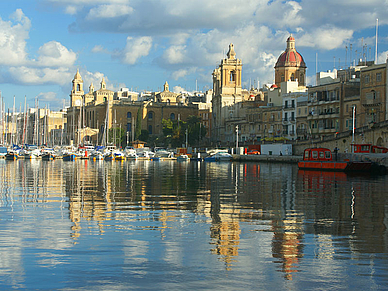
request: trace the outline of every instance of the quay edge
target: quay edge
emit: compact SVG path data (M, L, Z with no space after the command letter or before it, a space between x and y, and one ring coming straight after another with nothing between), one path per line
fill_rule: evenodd
M232 156L232 160L235 161L242 161L246 162L250 161L255 162L264 162L293 163L298 163L298 161L302 160L302 156L293 155L289 155L285 156L285 155L281 156L275 155L239 155L235 154L233 155Z

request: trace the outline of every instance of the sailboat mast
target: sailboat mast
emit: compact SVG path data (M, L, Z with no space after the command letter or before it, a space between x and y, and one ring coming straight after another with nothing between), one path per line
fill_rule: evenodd
M14 127L15 127L15 95L14 97L13 110L12 115L12 119L11 134L11 138L12 144L14 144L15 138L15 131L16 131Z

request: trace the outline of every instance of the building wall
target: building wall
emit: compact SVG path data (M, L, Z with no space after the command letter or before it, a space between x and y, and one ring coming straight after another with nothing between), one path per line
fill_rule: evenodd
M379 122L386 120L388 115L387 108L388 104L386 100L386 77L387 79L386 70L386 64L379 65L374 65L361 69L360 76L361 81L360 98L361 105L357 114L361 124L359 125L366 125L370 123Z

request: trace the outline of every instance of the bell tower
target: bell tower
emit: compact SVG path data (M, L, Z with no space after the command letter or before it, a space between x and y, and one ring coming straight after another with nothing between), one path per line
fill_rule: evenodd
M213 122L212 129L212 138L215 142L228 140L226 138L232 136L227 132L226 123L227 121L238 115L238 103L242 102L242 88L241 84L242 74L242 61L236 58L236 53L232 42L229 46L229 50L227 54L227 58L222 59L220 66L213 71L213 86L212 109Z
M73 80L72 81L72 90L70 96L70 103L71 107L77 106L81 106L84 93L83 88L83 81L78 69L77 68L77 72L75 75Z

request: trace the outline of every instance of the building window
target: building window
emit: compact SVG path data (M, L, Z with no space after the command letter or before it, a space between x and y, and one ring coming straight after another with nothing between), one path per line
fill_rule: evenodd
M175 114L173 113L170 114L170 119L173 120L175 120Z
M148 129L149 134L152 134L152 125L150 125L149 124Z
M149 112L148 115L148 119L151 120L153 119L153 112Z
M127 112L127 119L131 119L132 115L131 117L131 112Z
M284 82L285 80L285 78L283 74L281 76L281 82Z
M235 71L231 71L230 74L230 80L231 82L235 82L236 78L236 72Z
M132 130L132 124L131 123L127 123L127 132L131 132Z
M290 79L292 80L290 81L295 81L295 77L293 72Z
M368 74L364 76L364 83L367 84L369 83L370 79L370 78L369 74Z
M381 73L377 73L376 76L376 82L381 82L382 78L382 74Z

